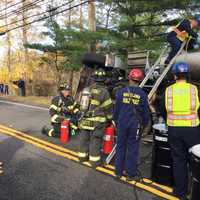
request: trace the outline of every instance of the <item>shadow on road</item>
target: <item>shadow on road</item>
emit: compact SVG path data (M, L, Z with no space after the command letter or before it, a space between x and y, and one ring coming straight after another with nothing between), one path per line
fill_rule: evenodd
M0 160L4 162L5 166L9 164L9 163L12 159L17 151L21 148L23 148L24 144L24 143L15 139L11 138L8 138L4 140L0 143Z

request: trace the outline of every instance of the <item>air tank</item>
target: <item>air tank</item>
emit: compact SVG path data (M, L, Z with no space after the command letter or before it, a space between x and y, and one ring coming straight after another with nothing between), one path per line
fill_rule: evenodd
M178 56L176 60L176 62L181 61L187 62L190 66L190 74L191 80L200 82L200 52L194 52L192 53L184 53Z

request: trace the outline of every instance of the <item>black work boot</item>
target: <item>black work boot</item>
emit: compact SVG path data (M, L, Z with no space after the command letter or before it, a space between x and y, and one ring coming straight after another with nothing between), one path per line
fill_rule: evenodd
M134 177L126 177L126 181L129 182L134 181L138 181L136 179L138 178Z
M98 167L103 165L102 161L101 160L96 162L92 161L89 161L91 165L92 168L96 169Z
M135 175L131 175L131 176L127 174L126 175L126 181L130 182L133 181L139 181L139 175L138 177L137 172Z
M86 162L89 160L89 156L85 157L79 157L79 160L81 163Z
M173 196L174 196L178 198L180 199L178 200L189 200L189 197L188 199L186 195L184 196L177 195L173 190L173 194L172 192Z
M44 135L48 135L48 132L49 130L47 126L44 126L41 131L42 134Z

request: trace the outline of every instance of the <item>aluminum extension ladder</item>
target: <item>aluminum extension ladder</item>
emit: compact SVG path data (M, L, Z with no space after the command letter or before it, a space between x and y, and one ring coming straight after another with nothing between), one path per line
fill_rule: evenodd
M151 100L151 99L157 90L159 86L171 68L176 59L182 52L186 43L187 42L183 42L183 43L180 49L176 55L170 62L166 67L159 77L156 81L148 95L148 99ZM157 66L161 65L160 64L161 59L168 49L168 47L164 48L159 57L156 61L155 64L151 67L143 80L139 86L139 87L143 88L152 75L152 74ZM115 144L113 148L111 153L107 156L106 160L106 164L109 164L113 158L116 152L116 150L117 144Z

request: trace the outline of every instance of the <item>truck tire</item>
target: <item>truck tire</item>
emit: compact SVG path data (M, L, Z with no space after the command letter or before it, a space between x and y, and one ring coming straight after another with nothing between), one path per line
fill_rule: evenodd
M82 61L82 63L88 67L93 67L97 66L100 67L104 67L105 65L106 57L99 54L91 53L87 53L83 56Z

